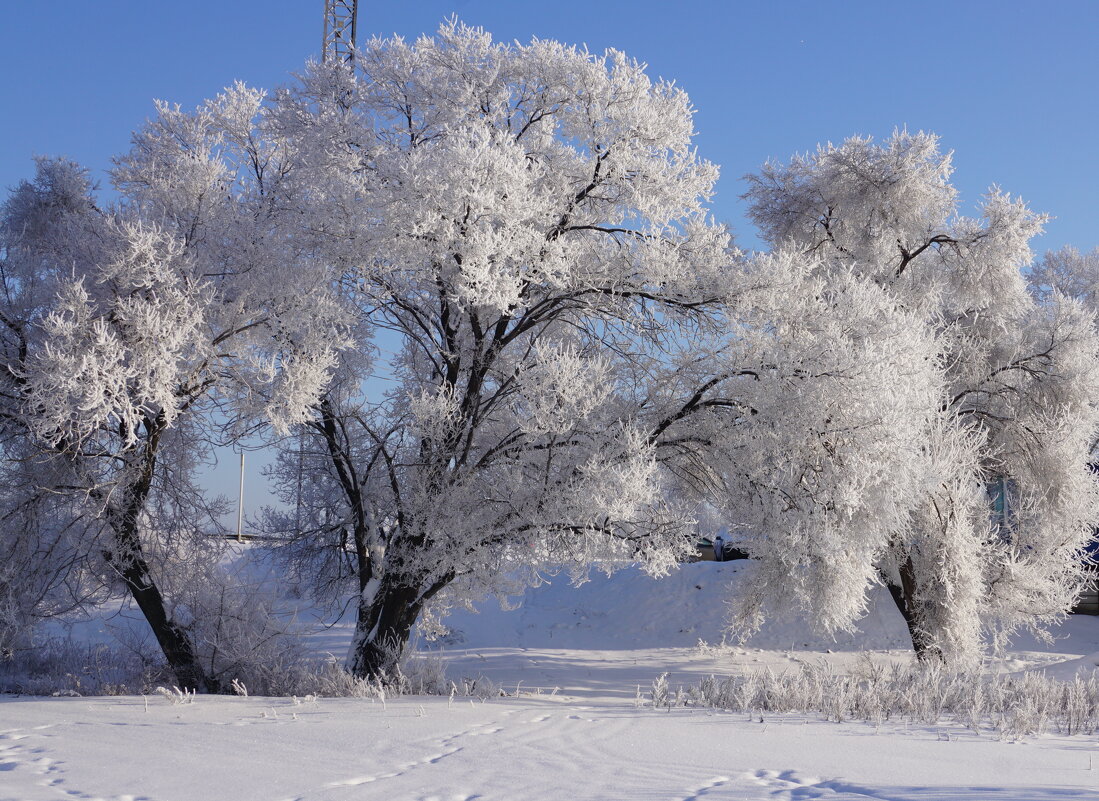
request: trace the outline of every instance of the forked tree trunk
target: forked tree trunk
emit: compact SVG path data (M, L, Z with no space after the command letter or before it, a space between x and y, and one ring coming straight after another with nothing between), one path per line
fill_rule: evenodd
M941 650L935 643L932 634L927 630L916 598L917 584L912 560L908 556L900 566L899 573L901 582L899 586L892 582L886 582L889 591L908 628L915 653L920 663L941 662L944 658Z
M347 668L356 677L383 681L392 679L408 644L412 630L425 606L434 596L454 580L456 572L450 570L435 575L387 573L382 570L382 578L360 582L361 587L355 634L348 655ZM376 582L376 589L367 589Z

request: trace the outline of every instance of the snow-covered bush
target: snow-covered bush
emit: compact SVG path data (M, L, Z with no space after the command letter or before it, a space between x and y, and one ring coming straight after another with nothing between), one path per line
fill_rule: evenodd
M0 661L0 692L50 696L132 695L150 693L155 687L172 681L171 673L161 660L153 659L150 654L118 645L90 644L61 637L40 637L30 641L28 647L18 649L8 658Z
M203 553L190 549L186 556L160 560L171 567L164 571L162 583L173 603L173 617L183 622L195 644L198 659L204 670L219 686L228 690L234 680L241 682L255 695L288 695L298 691L297 677L310 659L301 641L301 630L270 582L258 580L224 562L224 557L216 552Z
M277 631L275 640L282 635L282 643L263 642L254 657L233 659L209 647L214 644L197 637L212 675L216 675L236 695L302 698L313 696L380 699L411 695L438 695L485 700L508 694L503 687L484 677L448 677L445 663L437 655L405 649L391 674L371 679L357 678L345 670L342 661L330 656L324 660L303 653L295 640L286 641L284 631ZM148 695L160 690L175 702L191 697L188 691L174 689L172 673L155 648L140 638L133 641L91 645L63 637L39 639L0 661L0 693L49 696Z

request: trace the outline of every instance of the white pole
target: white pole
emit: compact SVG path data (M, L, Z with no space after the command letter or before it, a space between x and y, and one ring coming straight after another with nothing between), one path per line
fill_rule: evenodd
M296 494L295 528L294 535L297 536L301 534L302 491L303 479L304 439L304 428L299 430L298 438L299 440L298 466Z
M245 459L244 452L240 452L240 480L238 502L237 537L237 543L243 542L242 535L243 502L244 482L244 463Z

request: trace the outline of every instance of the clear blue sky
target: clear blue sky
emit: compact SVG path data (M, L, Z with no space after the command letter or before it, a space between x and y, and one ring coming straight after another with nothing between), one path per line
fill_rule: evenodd
M714 215L732 224L743 247L761 246L743 213L741 176L770 158L781 159L857 133L885 137L897 126L935 131L955 154L955 181L968 212L993 182L1056 218L1036 245L1040 251L1071 244L1087 250L1099 244L1099 0L867 2L863 0L741 2L578 0L530 3L520 0L360 1L359 36L431 33L451 13L504 39L554 38L600 51L611 46L649 64L653 74L673 79L690 94L696 109L697 144L702 155L722 166ZM320 52L324 0L178 0L0 0L0 189L32 175L32 154L64 155L86 164L105 185L110 156L127 149L130 133L151 113L153 97L191 107L236 79L269 89L290 80L290 73ZM259 499L261 488L250 479L249 496ZM224 492L235 495L235 483L226 476Z

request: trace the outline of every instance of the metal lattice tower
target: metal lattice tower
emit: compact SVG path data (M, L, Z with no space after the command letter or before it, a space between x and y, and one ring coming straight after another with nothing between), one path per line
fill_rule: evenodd
M353 59L353 49L356 39L357 0L325 0L324 31L322 54L322 62L331 59L349 62Z

